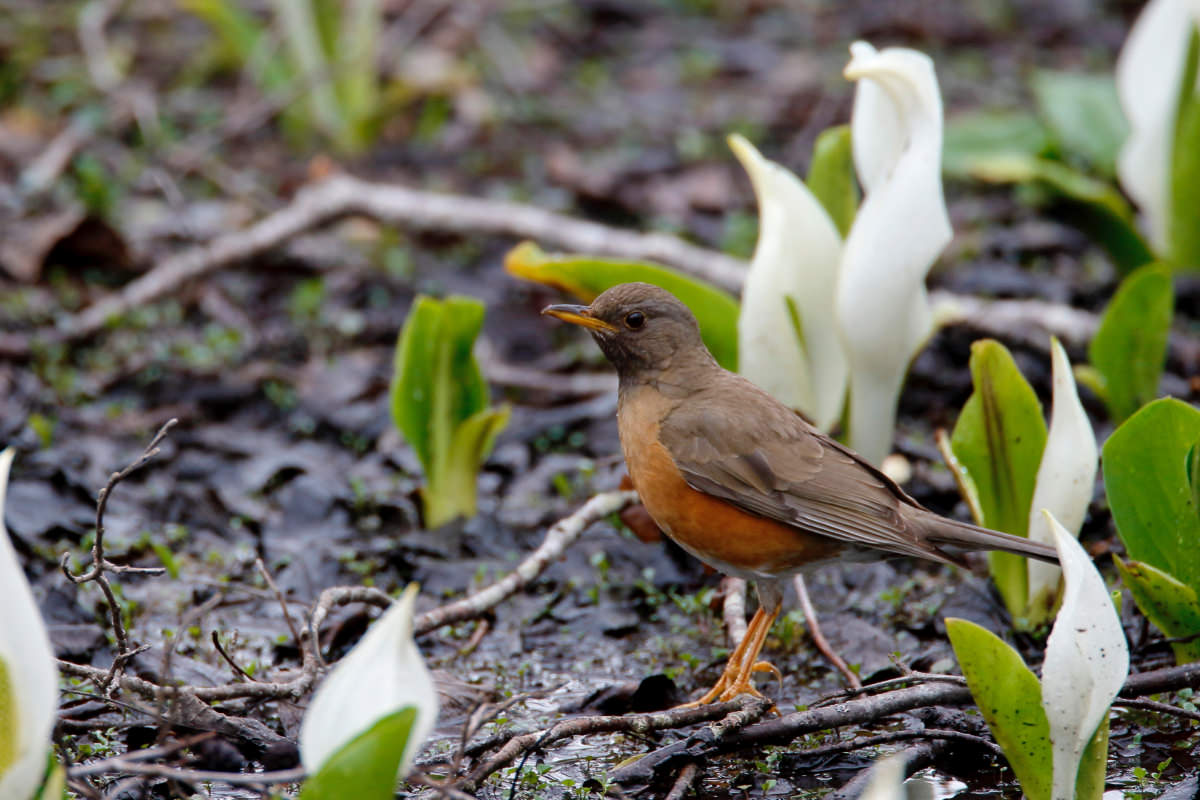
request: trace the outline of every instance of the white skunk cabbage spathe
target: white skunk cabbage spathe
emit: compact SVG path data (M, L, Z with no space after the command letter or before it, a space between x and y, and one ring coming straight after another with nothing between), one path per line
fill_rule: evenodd
M743 287L738 325L739 372L782 402L805 413L820 430L828 431L840 417L849 369L836 330L832 304L843 244L834 222L806 185L792 171L763 157L742 135L731 135L727 142L751 179L759 207L759 238ZM796 335L787 298L796 306L803 336Z
M1119 100L1130 125L1130 132L1118 156L1117 170L1122 186L1142 211L1152 247L1160 254L1168 252L1168 221L1170 217L1170 178L1177 108L1181 92L1184 66L1190 35L1200 23L1200 0L1149 0L1132 27L1117 59L1115 77Z
M0 607L4 622L0 626L0 799L29 800L37 794L46 772L52 732L57 716L57 669L48 636L27 580L18 562L3 521L3 515L9 471L15 451L11 447L0 453Z
M1093 493L1098 460L1096 439L1088 417L1081 404L1070 364L1064 349L1057 339L1051 339L1053 402L1047 439L1038 470L1032 503L1028 534L1030 539L1053 545L1054 538L1049 521L1042 509L1048 510L1072 536L1077 538ZM1028 563L1028 597L1034 614L1048 613L1057 593L1061 569L1054 565L1031 559Z
M411 583L401 597L370 627L362 638L332 669L315 694L304 716L300 733L301 761L310 775L317 773L325 762L345 745L371 727L380 719L409 706L416 706L416 716L398 770L397 779L406 775L420 747L433 729L438 711L438 700L430 673L416 646L413 636L413 614L418 587Z
M845 243L835 302L836 325L850 363L850 445L877 466L891 449L898 394L911 359L933 330L933 322L924 281L931 266L953 235L940 182L943 129L942 103L931 58L907 47L879 50L860 40L851 46L851 60L844 71L847 78L858 82L851 124L854 159L865 196Z
M878 760L870 767L871 775L868 785L860 796L860 800L905 800L907 793L904 783L907 758L902 754L896 753Z
M1128 645L1115 607L1103 579L1076 538L1046 511L1063 571L1065 589L1061 608L1047 641L1042 676L1042 705L1048 719L1053 761L1052 798L1056 800L1073 800L1081 757L1085 748L1108 713L1111 704L1124 684L1129 668Z

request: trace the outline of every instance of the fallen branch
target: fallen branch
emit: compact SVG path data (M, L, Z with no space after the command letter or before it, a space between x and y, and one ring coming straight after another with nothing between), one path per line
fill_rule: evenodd
M629 491L613 491L595 495L576 512L554 524L548 531L541 545L504 578L479 592L417 616L414 622L415 635L427 633L440 627L481 616L515 594L531 582L564 553L567 547L574 543L591 524L619 511L637 499L636 493Z
M502 579L477 592L416 616L414 620L414 635L420 636L443 626L483 616L534 580L572 545L590 525L636 501L637 493L629 491L614 491L595 495L577 511L554 524L548 531L540 546L530 554ZM358 602L388 608L394 600L386 593L371 587L345 586L324 589L314 606L310 623L313 633L317 633L333 607Z
M952 706L968 704L973 699L965 686L937 681L793 713L749 726L732 735L715 736L709 729L703 729L685 741L676 742L649 753L630 764L612 771L609 776L618 783L643 784L663 779L687 763L702 762L717 755L743 749L783 744L813 732L874 722L891 715L929 706ZM1120 696L1135 698L1143 695L1200 687L1200 664L1188 664L1130 676Z
M415 229L464 234L488 234L533 239L553 248L664 263L738 294L748 265L743 261L663 233L642 233L615 228L522 204L417 190L397 185L374 183L342 174L304 188L289 203L250 226L167 257L154 269L74 315L65 316L51 335L37 334L46 343L78 340L96 333L111 319L171 294L188 282L269 251L306 232L331 221L353 215L363 215L383 223ZM1086 342L1095 330L1099 318L1090 312L1040 300L990 300L936 290L930 296L934 303L981 332L1046 347L1049 333L1074 346ZM25 333L4 333L0 335L0 355L28 356L33 338ZM1185 364L1200 355L1200 346L1183 336L1173 334L1169 346Z
M733 701L690 708L679 708L656 713L613 716L590 716L563 720L544 730L530 732L513 737L495 754L477 766L458 788L468 791L474 791L483 780L527 752L570 737L602 733L624 732L643 735L662 730L678 728L749 711L757 710L758 717L769 707L769 703L749 696L743 696Z
M95 517L95 540L91 550L92 566L90 571L77 575L73 574L68 565L71 553L63 552L59 563L61 571L68 581L76 585L93 582L99 586L107 602L110 621L117 646L117 654L106 676L96 683L102 692L107 690L115 678L120 674L128 660L144 650L149 646L136 647L130 643L123 622L123 613L106 573L160 575L166 572L165 568L147 568L117 565L106 559L104 548L104 518L109 497L117 485L131 474L146 464L160 452L159 446L171 428L178 422L173 417L162 426L139 457L120 471L112 473L105 485L98 493Z

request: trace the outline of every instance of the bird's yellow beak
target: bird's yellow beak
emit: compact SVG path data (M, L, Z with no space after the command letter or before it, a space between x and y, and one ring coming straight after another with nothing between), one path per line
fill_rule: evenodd
M617 328L611 324L594 316L589 306L565 304L556 304L544 308L541 314L554 317L566 322L594 330L610 333L617 332Z

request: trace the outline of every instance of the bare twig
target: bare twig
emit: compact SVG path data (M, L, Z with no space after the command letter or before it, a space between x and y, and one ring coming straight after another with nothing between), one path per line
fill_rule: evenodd
M211 631L210 639L216 651L234 671L238 675L247 680L253 682L260 682L243 669L224 648L220 641L219 633L215 629Z
M937 740L952 741L968 744L986 751L992 758L1003 758L1003 751L998 745L982 737L960 731L941 729L923 729L895 731L857 738L804 750L805 758L813 758L912 740Z
M924 707L963 705L972 701L968 687L938 680L877 695L860 697L831 705L812 708L755 724L723 739L708 741L697 737L665 746L612 773L611 777L621 782L645 782L652 779L662 779L682 764L707 759L722 753L783 743L815 731L874 722L891 715ZM1200 664L1193 663L1132 675L1127 680L1121 697L1133 697L1200 686ZM864 687L863 691L874 689L877 685ZM923 681L930 676L919 675Z
M476 767L461 785L464 790L471 791L478 787L483 780L533 748L548 745L565 738L599 733L624 732L643 735L659 730L677 728L719 718L744 709L749 705L767 705L758 699L745 696L731 702L645 714L633 714L617 716L589 716L560 721L549 728L512 737L499 751Z
M641 233L618 229L521 204L421 191L395 185L373 183L346 175L337 175L299 191L290 204L281 208L244 230L228 233L204 245L194 246L165 259L153 270L77 314L66 317L50 339L57 341L81 339L101 329L109 319L168 295L187 282L275 248L298 235L333 220L359 214L390 224L452 233L500 235L534 239L550 246L603 255L659 261L738 293L746 270L745 262L662 233ZM1046 347L1049 333L1074 346L1088 341L1098 325L1097 315L1064 305L1034 300L990 300L935 290L930 296L942 317L960 320L987 334L1020 339L1033 346ZM0 353L13 356L28 354L33 341L27 334L0 335ZM1186 364L1200 356L1200 345L1174 334L1170 346Z
M665 796L664 800L681 800L692 787L701 774L699 766L695 763L688 763L680 771L669 793Z
M109 759L93 764L102 764L104 768L91 771L93 763L73 768L69 774L72 778L87 774L99 774L112 772L165 777L184 782L221 782L231 785L271 785L297 783L303 780L306 774L302 767L272 772L252 773L234 773L173 767L161 764L148 764L128 759L122 756Z
M162 568L147 568L116 565L106 559L104 551L104 516L110 494L119 483L160 453L159 445L177 421L173 417L161 427L139 458L120 471L112 474L107 483L98 493L95 520L95 538L92 550L92 567L90 571L80 575L74 575L68 565L70 554L65 551L60 560L61 571L70 582L76 584L91 582L97 583L105 597L118 652L106 677L99 682L100 689L106 690L131 657L148 648L132 646L129 642L122 617L122 611L111 585L105 573L162 575L166 570Z
M641 234L576 219L527 205L421 191L399 186L371 183L346 175L338 175L298 192L292 202L244 230L229 233L205 245L192 247L162 261L156 268L74 316L66 318L52 338L59 341L80 339L101 329L109 319L168 295L186 282L263 253L308 230L338 218L360 213L386 223L456 233L493 234L535 239L548 244L586 252L656 260L671 264L725 286L739 287L745 265L737 259L686 243L677 237L660 233ZM28 352L30 341L11 334L0 345L0 352Z
M1151 700L1118 698L1113 705L1118 708L1136 709L1171 715L1200 722L1200 712L1192 711L1165 703Z
M167 756L212 738L216 735L211 732L204 732L193 736L182 738L168 744L132 751L124 754L73 766L69 770L69 776L74 778L120 771L113 767L114 763L128 764L134 762L143 762Z
M556 523L548 531L541 545L504 578L479 592L417 616L414 622L414 631L418 636L443 626L480 616L510 597L532 581L561 556L568 546L575 542L590 525L636 501L637 493L626 491L614 491L595 495L577 511Z
M862 683L858 676L831 646L821 630L819 620L810 598L805 579L802 574L796 574L793 581L810 634L816 647L835 668L845 677L851 688L860 690Z

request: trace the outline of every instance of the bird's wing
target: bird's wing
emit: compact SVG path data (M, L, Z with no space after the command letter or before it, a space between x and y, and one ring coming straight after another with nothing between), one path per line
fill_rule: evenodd
M749 404L745 388L732 392L715 389L706 393L705 402L680 404L661 423L660 435L685 480L694 489L722 499L747 512L864 547L952 562L947 556L920 539L901 511L902 504L920 508L890 479L849 450L811 427L792 411L755 387Z

